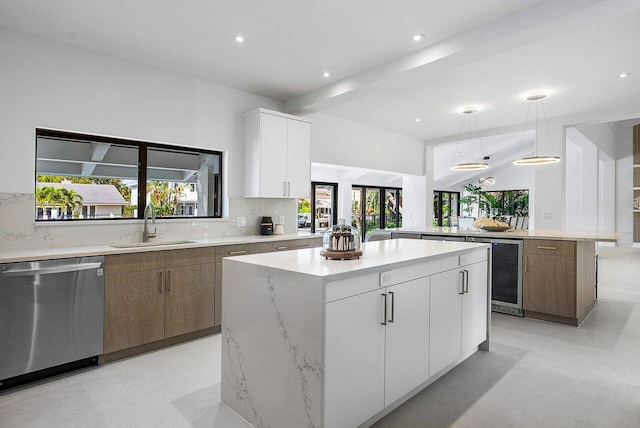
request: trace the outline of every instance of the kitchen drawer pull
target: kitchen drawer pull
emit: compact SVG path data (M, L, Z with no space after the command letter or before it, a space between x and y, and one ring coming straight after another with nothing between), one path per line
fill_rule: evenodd
M160 279L159 293L161 293L163 292L164 284L164 271L161 271L160 274Z
M387 321L393 323L394 321L394 316L395 298L395 294L396 293L392 292L387 293L391 295L391 318Z
M538 249L553 250L558 250L558 248L557 247L547 246L537 246Z
M384 311L383 322L380 324L383 325L387 326L387 295L386 293L382 293L382 296L384 300Z
M275 248L278 250L284 250L288 249L288 246L279 246Z
M246 254L247 251L245 250L240 250L236 251L230 251L229 250L228 255L235 255Z
M170 281L171 283L170 276L171 270L167 270L167 280L166 291L169 292L170 292Z

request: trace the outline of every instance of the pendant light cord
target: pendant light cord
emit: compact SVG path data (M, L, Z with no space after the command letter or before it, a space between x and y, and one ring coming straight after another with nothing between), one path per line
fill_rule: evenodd
M519 159L520 158L521 150L522 148L527 125L531 110L532 103L529 103L529 105L528 110L523 129L521 140L519 147L517 158Z
M466 118L463 116L462 126L461 126L455 151L454 155L454 159L452 165L456 165L456 162L458 154L461 137L464 130L465 120Z

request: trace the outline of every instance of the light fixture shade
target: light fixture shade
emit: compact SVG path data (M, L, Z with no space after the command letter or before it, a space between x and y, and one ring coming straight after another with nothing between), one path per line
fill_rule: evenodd
M556 156L534 156L530 157L525 157L514 161L513 164L518 165L541 165L555 163L560 161L560 157Z
M482 188L487 188L495 184L496 180L494 177L490 176L489 177L485 177L479 178L478 182Z
M525 98L529 101L535 102L535 130L536 134L534 143L535 147L535 155L530 157L525 157L518 159L513 162L514 165L528 165L532 166L541 165L559 162L561 157L555 156L542 156L538 155L538 105L540 105L542 109L542 115L543 115L550 141L551 141L551 136L542 99L546 98L546 93L534 93ZM521 148L524 140L524 134L526 130L532 103L529 108L525 122L521 144Z
M451 170L460 171L466 171L481 170L489 168L489 164L482 162L472 162L470 163L461 163L455 164L450 167Z

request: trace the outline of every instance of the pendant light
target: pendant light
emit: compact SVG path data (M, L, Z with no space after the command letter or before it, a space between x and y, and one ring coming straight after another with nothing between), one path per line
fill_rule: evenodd
M532 102L529 107L523 131L523 133L520 145L519 154L523 143L527 125L532 106L535 102L535 142L534 140L535 151L534 156L520 158L514 161L513 164L518 165L541 165L559 162L560 157L547 155L538 155L538 126L539 122L538 117L538 108L541 108L547 129L547 133L549 137L549 141L551 141L551 137L548 123L542 100L547 96L543 93L530 94L526 99Z
M496 180L494 177L490 176L488 177L483 177L479 178L478 182L482 188L486 188L491 187L494 183L495 185Z
M464 114L461 128L454 157L454 161L450 169L457 171L471 171L487 169L490 166L485 162L476 162L456 163L457 157L459 153L459 146L467 117L469 117L468 125L469 127L469 134L471 137L471 116L479 110L474 107L467 107L461 112ZM481 138L480 137L477 121L474 115L474 120L478 137L480 141L481 148L484 158L484 152Z

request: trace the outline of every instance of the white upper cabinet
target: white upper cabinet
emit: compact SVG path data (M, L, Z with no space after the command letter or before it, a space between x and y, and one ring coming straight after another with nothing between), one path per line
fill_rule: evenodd
M305 119L278 112L262 109L258 109L245 114L244 135L244 197L293 198L308 198L310 194L310 161L311 123Z

